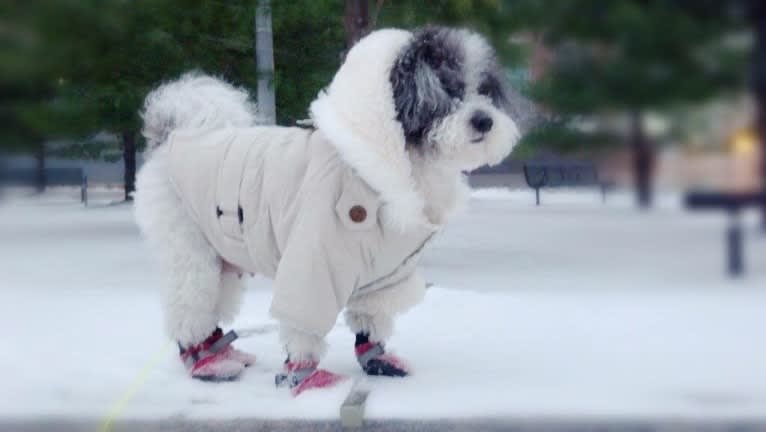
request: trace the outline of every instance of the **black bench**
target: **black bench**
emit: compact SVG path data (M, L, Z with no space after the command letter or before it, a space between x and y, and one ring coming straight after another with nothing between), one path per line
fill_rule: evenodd
M743 208L751 207L766 206L766 190L758 192L726 192L692 191L687 193L685 197L685 207L694 210L726 210L730 216L730 222L726 234L727 256L727 269L730 276L736 277L744 274L742 231L740 213Z
M607 191L614 187L614 183L609 181L603 181L599 179L598 172L594 164L587 162L561 161L553 162L529 162L524 164L524 173L526 182L530 187L535 189L536 195L536 205L540 205L540 188L545 187L597 187L601 190L602 201L606 202L606 195Z
M81 202L86 205L88 200L87 191L88 184L87 180L87 176L82 168L47 168L43 170L43 184L46 186L80 186L80 194ZM31 168L13 168L0 171L0 185L10 186L35 187L38 183L38 170Z

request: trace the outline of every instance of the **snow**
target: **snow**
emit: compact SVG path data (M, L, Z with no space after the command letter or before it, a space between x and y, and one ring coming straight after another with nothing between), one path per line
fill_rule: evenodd
M273 378L283 360L273 321L267 316L271 282L262 278L253 278L240 319L233 325L246 336L235 344L258 355L258 361L239 381L217 385L187 379L172 344L162 335L158 293L163 278L133 224L130 205L109 205L110 194L96 195L103 201L84 208L73 198L77 192L57 191L39 199L17 197L0 204L0 314L5 330L0 362L4 377L0 392L0 418L104 418L132 387L136 392L116 415L119 419L192 418L334 419L355 378L371 390L365 416L372 419L561 418L663 418L763 420L766 416L766 348L762 334L766 324L766 237L759 231L753 214L745 217L747 276L733 282L724 275L723 237L727 219L723 214L688 213L679 208L679 195L665 194L652 212L635 212L629 195L613 194L604 206L597 192L542 192L543 206L535 207L533 191L476 190L465 212L434 243L422 262L428 280L434 283L423 303L402 317L389 347L411 364L415 373L406 379L363 378L352 352L353 339L341 319L328 338L331 347L322 366L351 378L335 389L307 392L294 400L285 389L274 389ZM141 381L142 369L157 355L159 359Z

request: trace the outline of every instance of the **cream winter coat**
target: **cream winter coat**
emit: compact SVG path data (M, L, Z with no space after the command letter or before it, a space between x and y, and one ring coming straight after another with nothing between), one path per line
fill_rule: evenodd
M269 127L231 128L209 131L180 129L168 138L171 179L186 208L223 259L245 271L263 274L276 281L271 314L282 322L307 333L323 337L332 327L339 312L354 298L378 290L394 290L402 284L423 283L414 270L425 245L438 230L442 219L425 217L424 202L414 184L401 126L397 121L388 74L398 52L412 37L408 32L385 29L366 38L352 50L330 86L310 107L316 129Z
M411 227L404 231L385 225L380 218L381 199L354 170L340 159L337 152L321 132L294 128L257 128L227 129L203 133L188 131L173 134L170 139L171 178L192 216L223 259L247 272L259 273L275 279L275 291L271 311L274 317L310 334L324 335L332 328L338 314L352 296L383 288L392 288L411 276L424 245L437 229L426 224Z

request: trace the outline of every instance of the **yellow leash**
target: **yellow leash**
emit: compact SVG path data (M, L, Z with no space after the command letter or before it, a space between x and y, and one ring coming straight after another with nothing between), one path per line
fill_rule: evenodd
M161 349L156 352L144 366L136 378L131 384L120 399L114 403L104 420L99 430L101 432L110 432L114 421L122 414L127 404L135 395L145 382L149 374L155 367L157 363L166 353L173 341L169 340Z

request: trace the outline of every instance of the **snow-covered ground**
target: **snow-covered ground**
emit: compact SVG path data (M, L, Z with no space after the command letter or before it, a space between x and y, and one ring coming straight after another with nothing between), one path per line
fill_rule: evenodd
M466 210L436 241L422 262L427 278L434 284L423 303L401 318L389 347L409 361L416 373L405 379L363 379L352 352L353 339L341 319L332 334L324 367L359 379L370 391L365 417L372 419L669 419L766 421L766 240L752 217L746 220L747 277L733 282L724 275L723 237L726 220L723 214L689 214L678 207L678 196L663 196L655 211L635 212L628 196L616 194L603 206L597 193L543 193L543 206L536 208L530 191L481 190L475 192ZM30 420L43 418L104 419L111 411L116 420L189 418L338 419L339 406L350 389L351 380L334 389L308 392L294 399L272 383L283 359L272 320L267 315L271 287L268 279L254 278L236 328L247 336L236 343L258 355L258 362L237 382L211 385L186 378L174 348L162 334L158 294L162 278L132 222L131 206L96 204L86 209L61 192L40 199L16 198L0 203L0 314L4 330L0 361L0 419Z

